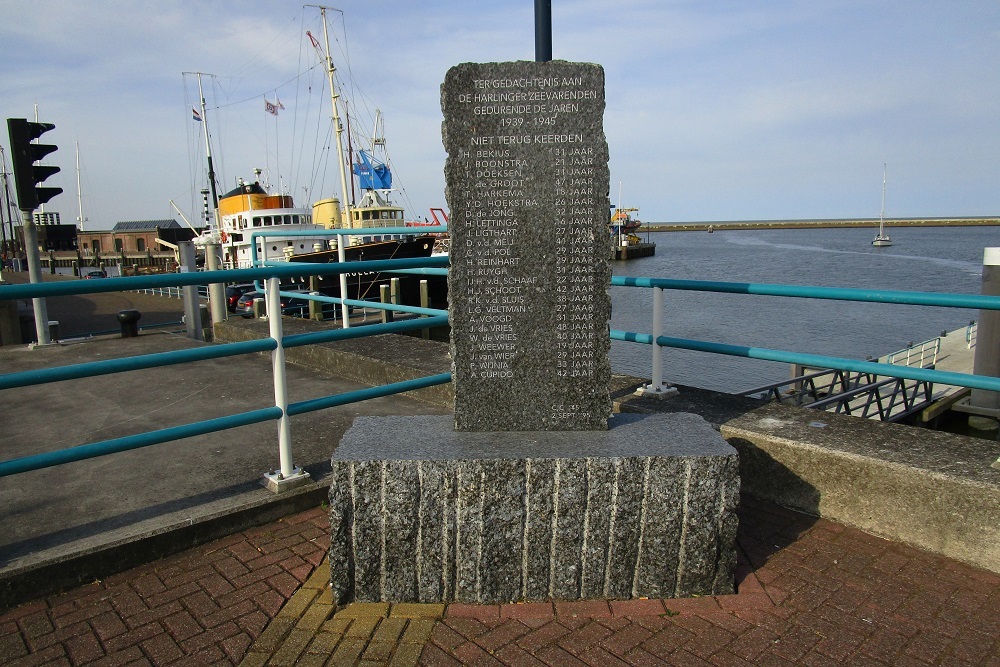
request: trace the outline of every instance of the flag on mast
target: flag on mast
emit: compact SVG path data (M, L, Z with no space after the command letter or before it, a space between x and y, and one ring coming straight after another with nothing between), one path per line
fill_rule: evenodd
M202 119L200 114L197 109L193 108L192 107L193 120L198 122L202 122Z
M265 111L273 115L277 116L279 109L284 110L285 108L283 104L281 103L279 98L275 97L275 101L273 103L267 100L265 96Z

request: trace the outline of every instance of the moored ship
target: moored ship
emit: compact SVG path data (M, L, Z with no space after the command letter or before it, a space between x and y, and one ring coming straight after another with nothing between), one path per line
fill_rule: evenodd
M239 181L238 186L221 196L216 207L217 215L198 243L218 243L224 268L243 268L280 261L328 262L430 257L441 236L420 229L423 223L406 221L403 208L392 201L392 174L386 160L375 157L375 149L385 150L385 140L381 136L381 113L376 111L375 130L368 150L344 150L340 105L344 105L346 117L347 101L336 90L328 37L325 50L308 31L308 37L327 71L336 149L330 156L339 166L341 190L344 196L321 199L308 208L296 206L289 194L271 192L257 169L253 182ZM380 284L388 283L393 274L355 272L349 275L346 285L346 298L368 300L378 299ZM401 276L403 303L415 303L419 288L419 277ZM433 280L432 306L445 308L446 280ZM207 111L202 98L202 112L194 114L197 121L204 122L210 181L214 180L207 128ZM321 280L319 290L329 296L342 297L340 280ZM331 229L358 230L357 234L331 234ZM277 115L278 103L267 102L268 110ZM322 9L325 35L326 31L326 10ZM355 185L360 193L359 199L354 199ZM348 146L358 146L360 142L351 140ZM352 165L350 180L346 167Z
M638 208L617 208L611 215L609 230L612 239L613 251L613 259L618 260L632 259L651 256L655 254L655 243L648 241L643 241L635 232L641 227L641 221L631 215L639 210Z

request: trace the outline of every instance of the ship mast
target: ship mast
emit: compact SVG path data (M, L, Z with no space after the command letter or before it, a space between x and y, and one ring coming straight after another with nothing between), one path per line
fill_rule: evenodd
M328 81L331 94L332 115L333 119L341 184L343 212L340 226L344 226L344 219L349 227L351 223L350 200L350 193L348 189L342 136L343 132L343 125L340 118L338 100L340 96L335 85L335 67L330 52L329 34L326 16L327 10L342 11L320 5L316 5L320 10L322 16L324 32L324 56L326 61Z
M12 201L10 190L8 186L8 175L6 169L6 158L4 152L4 147L0 144L0 258L6 259L8 251L13 254L16 248L16 236L14 231L13 216L11 215ZM6 236L9 227L10 239Z
M213 207L217 217L218 209L218 197L216 187L216 181L210 144L210 136L205 98L203 93L202 78L203 73L199 72L192 72L197 77L200 105L200 114L203 125L208 171L209 186L211 191Z
M337 91L334 78L335 68L330 52L328 27L326 17L327 10L342 11L319 5L312 5L320 10L323 22L324 34L324 54L331 96L332 113L335 132L337 156L339 166L341 183L343 212L341 218L340 227L348 227L352 225L350 204L342 139L343 127L340 117L337 101L340 97ZM350 328L349 307L343 300L347 298L347 277L345 273L341 273L339 277L340 294L342 300L341 309L343 328ZM340 236L337 243L338 251L338 261L342 263L346 261L345 238Z
M883 179L882 198L882 202L880 214L880 223L879 234L880 236L884 234L884 218L885 206L886 184L886 162L883 165Z

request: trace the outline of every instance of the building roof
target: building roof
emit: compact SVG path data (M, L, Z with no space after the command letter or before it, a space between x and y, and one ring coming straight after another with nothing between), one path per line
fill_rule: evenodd
M157 220L146 220L124 221L116 223L112 231L127 231L131 232L142 231L151 231L164 228L180 228L180 224L176 220L170 219L161 219Z

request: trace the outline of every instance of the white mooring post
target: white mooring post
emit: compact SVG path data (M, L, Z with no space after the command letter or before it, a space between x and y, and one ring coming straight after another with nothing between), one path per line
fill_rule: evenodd
M995 377L1000 377L1000 311L984 309L980 311L973 368L973 374ZM989 247L984 249L982 281L982 294L989 296L1000 296L1000 247ZM989 391L980 389L972 389L968 412L995 420L1000 419L1000 392Z
M228 317L228 310L225 301L225 285L222 283L213 283L209 285L209 300L211 312L211 317L214 333L214 325L225 321ZM210 243L205 245L206 269L210 271L218 270L221 268L219 255L220 245L216 243Z
M310 475L294 465L291 447L290 421L287 411L288 405L284 350L282 344L283 331L279 290L280 290L279 278L268 278L265 290L270 335L277 343L277 347L272 352L272 362L275 403L283 412L278 425L279 471L265 473L263 482L268 489L275 493L285 492L310 481Z
M187 336L195 340L204 341L203 325L201 319L198 294L198 287L194 285L187 285L180 289L184 305L184 319L186 326ZM178 244L181 263L179 269L181 273L193 273L197 271L196 264L196 255L194 246L189 240Z
M676 395L679 391L674 387L663 382L662 357L662 349L656 342L663 332L663 289L659 287L652 287L653 298L652 333L653 337L652 352L651 383L637 389L636 394L647 396L655 396L661 398Z

